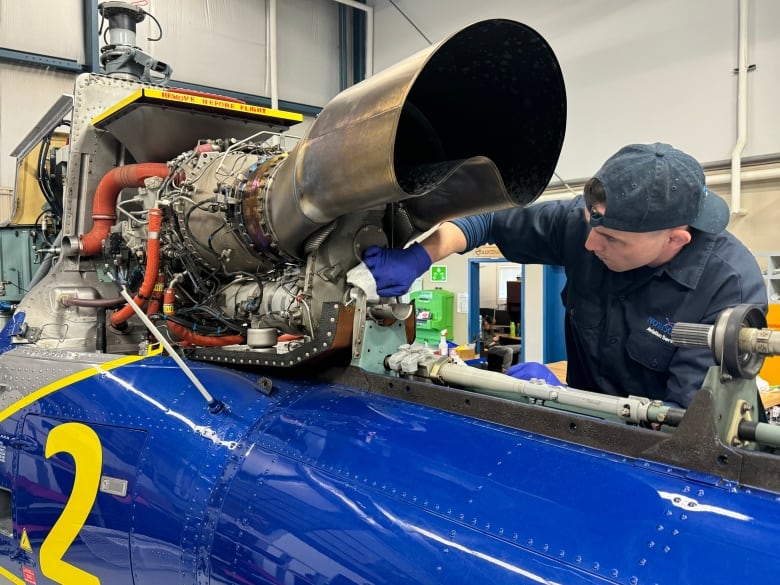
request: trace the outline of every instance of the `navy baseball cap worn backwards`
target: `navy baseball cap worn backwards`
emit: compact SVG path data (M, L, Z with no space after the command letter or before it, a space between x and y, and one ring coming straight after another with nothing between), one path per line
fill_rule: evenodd
M591 214L590 225L631 232L649 232L687 225L707 233L717 234L725 229L729 221L729 211L727 203L719 196L706 188L704 173L700 164L689 155L667 144L629 144L609 158L594 176L602 185L606 194L605 214Z

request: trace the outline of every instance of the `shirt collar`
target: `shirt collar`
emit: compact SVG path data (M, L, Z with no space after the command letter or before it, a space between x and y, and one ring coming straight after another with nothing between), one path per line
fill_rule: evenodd
M691 241L685 246L680 251L673 259L659 268L658 274L665 272L671 278L680 284L694 290L698 285L715 245L717 234L709 234L698 231L693 231Z

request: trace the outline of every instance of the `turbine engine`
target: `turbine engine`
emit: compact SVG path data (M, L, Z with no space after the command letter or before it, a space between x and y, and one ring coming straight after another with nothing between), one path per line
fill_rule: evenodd
M350 345L356 333L356 320L382 323L403 317L390 302L366 311L345 279L369 245L400 247L444 220L531 203L543 190L553 173L562 144L565 124L565 94L560 68L548 44L532 29L511 20L487 20L474 25L337 95L322 111L302 139L280 132L295 120L287 113L255 107L224 98L173 89L157 89L133 80L86 74L77 82L61 256L51 273L41 280L30 299L46 297L47 310L29 300L24 324L16 330L16 340L49 347L88 348L94 338L97 351L130 352L149 339L135 309L116 293L116 284L135 295L135 302L155 324L198 359L235 364L293 366ZM81 113L108 106L106 113L88 121ZM247 122L255 113L266 122L260 126ZM280 354L278 339L288 342Z

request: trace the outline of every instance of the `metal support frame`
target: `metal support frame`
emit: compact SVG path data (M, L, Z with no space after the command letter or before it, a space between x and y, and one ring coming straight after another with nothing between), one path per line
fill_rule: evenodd
M98 0L83 0L84 49L85 55L85 67L88 72L95 73L99 73L100 69L99 58L99 35L98 31L99 25L97 16L98 14Z
M60 58L28 52L4 48L0 48L0 61L15 64L40 67L51 68L62 71L74 73L80 73L84 71L84 66L73 60Z

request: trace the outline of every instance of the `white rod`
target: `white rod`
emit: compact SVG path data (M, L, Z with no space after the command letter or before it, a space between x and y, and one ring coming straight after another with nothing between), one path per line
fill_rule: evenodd
M780 179L780 168L769 168L765 169L742 170L739 176L739 180L744 182L768 180ZM732 173L719 173L705 176L707 185L723 184L727 184L733 181Z
M768 168L758 168L750 170L741 170L739 177L740 182L752 182L776 180L780 179L780 167L772 167ZM557 188L547 193L540 194L540 200L569 200L577 195L582 194L582 189L580 186L578 192L576 188L574 193ZM706 174L705 178L707 186L731 184L732 180L731 172L718 171L711 174Z
M333 0L336 2L364 11L366 14L366 60L364 73L366 78L370 77L373 73L373 44L374 30L373 7L351 0Z
M747 84L748 62L748 0L739 0L738 61L737 122L737 139L732 152L731 163L731 212L740 215L745 213L741 206L741 185L740 178L741 156L747 140Z
M268 5L269 37L268 41L269 45L269 72L270 82L271 104L271 109L279 109L278 90L277 55L277 0L269 0Z
M365 77L368 78L373 74L373 63L374 29L373 8L369 8L371 9L366 11L366 44L365 67Z
M139 318L156 339L161 343L168 353L206 400L210 407L217 402L203 385L162 334L130 296L125 287L120 290L121 297L122 295Z

